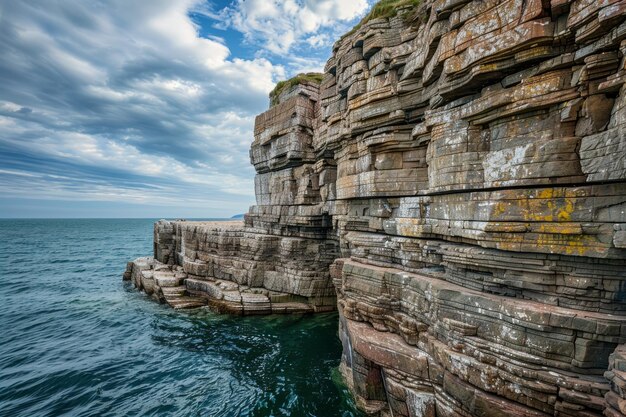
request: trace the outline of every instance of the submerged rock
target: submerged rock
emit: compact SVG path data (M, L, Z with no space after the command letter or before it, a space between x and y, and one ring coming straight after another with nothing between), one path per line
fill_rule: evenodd
M626 96L626 3L619 1L559 0L425 0L419 4L399 0L397 12L373 15L336 43L322 76L308 74L282 84L274 93L270 109L257 117L250 156L257 173L254 186L258 205L251 207L242 223L156 222L154 258L141 258L130 264L124 276L155 298L181 308L207 304L238 315L339 310L341 339L344 346L341 370L361 409L379 416L626 416L625 350L626 336Z

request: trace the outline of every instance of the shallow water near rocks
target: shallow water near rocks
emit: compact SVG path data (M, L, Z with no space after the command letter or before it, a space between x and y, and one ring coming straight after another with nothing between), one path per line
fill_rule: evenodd
M0 220L0 274L2 281L0 288L0 416L357 416L346 389L333 383L333 371L339 364L341 348L337 335L337 314L308 316L274 316L241 318L215 314L204 309L181 313L154 302L120 280L127 260L150 254L152 249L152 219Z

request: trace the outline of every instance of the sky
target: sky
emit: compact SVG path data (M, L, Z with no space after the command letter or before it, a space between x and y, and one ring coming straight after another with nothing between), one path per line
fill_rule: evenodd
M254 117L268 108L268 94L276 82L301 72L321 71L336 39L360 20L374 0L89 0L0 0L0 218L126 217L169 218L195 218L226 217L243 213L254 203L254 170L249 162L249 147L253 139Z

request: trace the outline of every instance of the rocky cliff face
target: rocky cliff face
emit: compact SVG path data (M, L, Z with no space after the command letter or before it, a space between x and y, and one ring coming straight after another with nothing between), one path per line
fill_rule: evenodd
M126 276L161 298L181 306L207 302L240 313L323 311L338 305L343 346L342 371L362 410L385 416L626 416L626 90L626 1L610 0L425 0L420 6L401 9L394 17L370 20L337 42L320 86L305 80L280 92L270 109L258 117L250 157L257 171L256 186L257 203L246 216L244 225L230 227L182 222L160 222L155 225L155 258L131 262Z
M313 148L313 135L319 109L319 82L305 80L289 85L273 98L274 105L266 112L257 117L250 157L256 169L255 190L257 205L250 208L243 222L214 222L160 221L155 224L154 241L154 258L142 258L129 264L125 277L157 299L179 309L208 304L222 311L238 314L261 314L329 311L336 309L336 297L330 274L330 264L339 257L339 240L332 224L328 206L322 203L322 196L334 182L334 164L331 174Z

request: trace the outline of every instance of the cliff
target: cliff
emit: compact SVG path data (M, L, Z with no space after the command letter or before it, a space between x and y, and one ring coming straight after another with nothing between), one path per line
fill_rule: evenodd
M339 310L343 373L362 410L384 416L626 416L626 88L626 0L425 0L421 5L399 0L391 13L374 14L336 43L322 78L308 76L284 84L274 93L270 109L257 117L250 157L257 172L255 187L257 205L250 208L243 223L217 224L159 221L155 226L155 256L130 262L125 277L161 300L180 308L205 304L241 314Z

